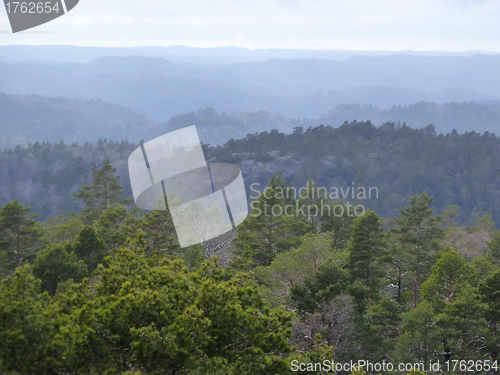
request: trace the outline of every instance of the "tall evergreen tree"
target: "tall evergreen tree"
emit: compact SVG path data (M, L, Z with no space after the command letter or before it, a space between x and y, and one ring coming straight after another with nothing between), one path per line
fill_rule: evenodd
M415 308L403 315L403 331L396 343L396 347L394 355L396 362L407 363L414 362L412 363L421 362L427 364L439 354L441 353L441 340L435 316L431 305L424 301Z
M119 181L120 177L118 176L114 176L116 169L110 164L110 159L106 159L103 163L101 170L92 169L92 185L85 185L76 193L74 193L75 198L83 202L86 206L88 213L92 213L95 218L100 216L106 209L112 205L125 205L130 203L132 199L122 198L123 190Z
M467 284L462 287L454 301L446 304L443 310L443 313L438 316L438 324L443 328L443 332L445 347L445 360L478 360L483 358L480 351L484 346L484 337L487 332L485 320L483 316L485 311L485 305L481 303L480 298L475 287Z
M232 263L233 267L241 269L251 269L257 266L268 266L277 253L289 250L295 246L299 246L301 241L300 236L315 230L312 224L305 221L303 215L297 211L297 202L279 173L278 177L272 176L269 186L259 197L252 202L252 210L249 217L238 228L238 235L235 241L234 259Z
M392 286L396 288L396 300L399 305L403 305L404 301L403 291L408 288L408 284L412 282L408 280L409 266L411 257L406 246L401 241L395 230L391 229L386 236L386 241L388 253L390 257L390 265L387 271L386 276L388 279L393 281Z
M3 249L16 267L20 266L23 259L33 254L36 247L40 245L40 240L43 233L42 225L34 220L37 214L30 214L30 206L26 207L17 200L8 203L0 209L0 249Z
M346 205L344 201L339 200L329 203L329 209L324 209L319 219L321 231L332 231L334 234L334 240L333 247L345 248L347 245L350 239L352 224L356 217L354 213L354 209L352 205Z
M402 244L407 246L408 251L412 258L411 264L414 275L414 301L413 306L417 307L420 284L426 277L430 269L432 259L430 254L438 248L437 240L441 237L443 232L439 224L439 217L433 215L430 205L434 199L425 192L420 195L416 195L411 198L409 202L409 207L400 210L400 216L395 220L398 226L397 231L400 235Z
M90 276L99 263L102 263L105 255L106 243L98 237L96 232L93 227L85 226L80 232L77 237L77 242L73 246L73 250L78 257L84 261L87 267L88 273Z
M479 285L478 289L482 302L486 304L484 318L486 319L488 326L488 332L486 336L486 344L482 351L494 361L500 360L500 270L487 278ZM494 372L498 375L498 370Z
M432 274L422 285L421 294L426 300L434 304L436 312L441 311L447 303L453 302L462 288L474 281L474 269L468 262L461 257L460 253L450 248L445 248L436 263L432 268Z
M351 235L351 241L349 245L349 257L348 266L350 273L352 286L357 304L362 309L370 309L371 304L379 299L379 293L384 275L384 263L387 259L387 253L385 248L383 232L378 215L373 211L369 210L362 216L357 219L353 224Z

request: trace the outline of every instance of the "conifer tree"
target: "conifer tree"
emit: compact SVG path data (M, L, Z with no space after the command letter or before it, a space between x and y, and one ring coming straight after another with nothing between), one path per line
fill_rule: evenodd
M369 211L354 221L351 234L351 241L348 248L349 252L348 268L350 272L351 278L352 289L354 293L356 303L361 310L370 309L371 304L379 299L379 293L384 275L384 270L383 266L387 259L387 252L385 248L383 232L378 215L373 211Z
M252 203L252 210L249 216L237 229L238 235L235 241L234 257L232 266L239 269L251 269L257 266L265 266L269 265L277 253L289 250L295 246L300 246L300 237L306 233L314 231L314 227L302 219L302 215L296 212L296 201L286 186L286 182L282 178L280 173L276 178L273 174L268 188L256 199Z
M3 249L13 264L18 268L21 264L22 260L29 256L33 255L36 247L40 245L40 241L43 231L41 224L35 221L37 214L30 214L30 207L22 205L17 199L8 203L0 209L0 249Z
M330 203L327 208L324 209L319 219L321 231L330 231L334 233L334 238L333 247L344 248L347 246L351 234L352 224L356 218L352 204L348 206L344 201L339 200ZM320 206L321 208L321 201Z
M451 248L445 247L436 263L432 268L432 274L422 285L421 294L426 300L434 304L435 312L441 311L447 303L453 302L462 288L471 283L474 279L474 269L467 261L463 259L459 253Z
M402 333L399 337L396 343L396 347L394 355L396 362L406 363L413 362L422 362L426 364L432 359L441 353L441 340L435 316L432 307L429 303L424 301L415 308L403 315Z
M485 309L484 318L486 319L488 327L488 332L486 336L486 343L483 352L490 357L492 361L500 360L500 271L496 271L495 273L484 280L478 287L478 292L481 297L481 301L485 304ZM498 375L498 370L494 372Z
M123 192L122 187L119 181L120 177L118 176L114 176L116 169L110 164L110 159L106 159L103 163L101 170L92 169L92 185L85 185L76 193L74 193L75 198L81 201L86 205L87 213L92 213L94 217L99 217L106 209L112 205L126 205L130 203L132 199L127 199L122 197Z
M94 228L89 226L85 226L78 235L76 244L74 244L72 249L78 257L78 258L83 260L87 267L88 273L90 276L99 263L102 263L105 255L106 244L103 240L99 238Z
M484 337L487 332L486 327L486 322L483 316L485 311L485 306L481 301L476 289L469 284L465 284L458 293L454 301L446 304L442 313L438 318L438 323L443 329L443 333L445 345L445 359L472 360L478 360L482 358L480 351L484 346Z
M411 267L414 273L414 300L413 307L417 306L420 287L420 283L424 280L430 270L432 253L439 247L437 241L442 235L442 229L440 228L439 217L433 215L429 205L433 202L433 197L429 197L425 191L420 196L416 195L411 198L409 202L409 207L400 210L400 217L396 218L396 222L398 226L396 229L400 236L402 244L407 246L408 251L412 258L411 263Z

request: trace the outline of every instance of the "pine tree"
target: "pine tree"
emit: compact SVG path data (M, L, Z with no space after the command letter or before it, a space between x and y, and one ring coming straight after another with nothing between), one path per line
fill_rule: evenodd
M400 238L395 230L391 229L386 236L386 240L387 248L390 259L390 266L387 270L386 277L391 280L394 280L392 286L397 288L396 295L395 295L398 305L402 306L404 303L404 290L408 288L410 281L407 280L407 276L409 272L409 266L411 257L406 246L402 244Z
M278 177L272 176L269 186L259 197L252 202L252 210L249 217L237 228L238 235L234 242L235 246L234 252L235 256L231 265L235 268L248 270L256 267L269 265L277 253L283 252L300 245L300 237L306 233L314 231L314 227L309 223L303 220L303 215L296 212L297 204L291 193L285 185L285 182L278 173Z
M41 224L35 221L37 214L30 214L30 207L24 207L17 199L12 202L7 203L4 207L0 208L0 249L3 249L16 267L20 266L23 259L34 254L35 249L39 246L43 231Z
M339 200L332 202L328 205L329 209L324 209L322 214L319 219L321 225L320 227L322 232L331 231L334 233L334 240L333 247L344 248L346 247L349 241L351 233L352 225L356 217L354 213L354 209L352 205L347 206L344 201Z
M445 345L445 360L475 360L482 359L480 351L484 346L484 337L486 333L486 323L483 317L485 310L485 305L481 303L477 290L468 284L465 284L458 293L454 301L446 304L442 314L438 316L438 323L443 329L443 333Z
M440 353L441 343L439 331L434 313L431 305L424 301L415 308L403 315L403 331L397 340L394 356L396 362L406 363L410 363L422 362L426 364Z
M433 215L429 206L434 199L424 192L420 196L416 195L411 198L409 202L409 207L400 210L400 217L396 218L396 222L398 226L397 231L400 235L402 244L406 246L409 253L412 257L411 265L414 272L414 308L418 304L419 286L422 280L424 280L430 268L431 262L431 253L437 249L438 245L436 240L442 236L442 230L439 224L439 217Z
M484 318L486 319L488 326L488 332L486 336L486 344L483 350L484 353L490 357L492 361L500 360L500 271L498 271L487 278L479 285L478 289L482 302L486 304ZM498 370L494 372L498 374Z
M94 228L93 227L85 226L80 232L77 237L77 242L73 245L72 249L78 257L84 261L87 267L88 274L92 276L92 273L99 263L102 263L105 255L106 244L103 240L99 238Z
M81 201L86 205L87 213L94 218L98 217L109 207L113 205L126 205L130 203L132 199L127 199L122 197L123 192L122 187L119 181L120 177L114 175L116 169L110 164L110 159L106 159L103 163L102 168L99 170L92 169L92 185L85 185L76 193L74 193L75 198Z
M426 300L433 303L436 312L441 311L447 303L453 302L462 288L472 282L475 276L473 267L465 260L461 256L457 251L445 246L442 252L436 263L432 268L432 273L428 280L423 283L421 293Z
M61 344L58 340L54 340L58 327L54 320L55 311L50 303L52 299L46 294L40 295L40 281L33 276L31 266L26 263L15 269L13 275L0 281L0 373L31 375L54 374L54 368L62 364L58 355L58 348L61 348Z
M368 210L365 214L357 219L353 224L351 235L351 241L349 245L349 255L348 266L351 277L352 288L355 295L355 300L361 310L370 309L371 304L379 299L379 293L385 272L383 266L387 259L387 253L385 248L383 232L378 215L373 211Z
M383 357L387 357L393 352L396 341L400 334L399 324L402 320L401 311L401 307L392 299L388 297L383 297L380 302L372 307L370 315L373 329L380 338L382 338L378 350L379 354Z

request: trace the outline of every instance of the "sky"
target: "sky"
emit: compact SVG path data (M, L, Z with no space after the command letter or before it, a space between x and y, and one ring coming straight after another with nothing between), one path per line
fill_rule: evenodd
M195 47L235 46L253 49L270 48L369 50L464 51L481 51L500 52L500 0L265 0L185 0L181 1L161 0L80 0L79 4L69 13L51 22L14 35L11 31L5 8L0 9L0 45L27 44L33 45L56 44L117 47L185 45Z

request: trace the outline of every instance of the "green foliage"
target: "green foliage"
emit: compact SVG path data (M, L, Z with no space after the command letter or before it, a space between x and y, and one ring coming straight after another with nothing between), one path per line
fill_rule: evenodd
M142 254L143 240L139 237L130 248L120 248L107 259L109 267L99 266L98 283L85 281L80 284L71 284L57 292L57 300L38 294L40 282L33 278L29 266L18 269L14 277L5 279L1 284L0 295L5 303L0 304L0 361L3 371L16 371L22 374L41 374L50 371L84 374L105 373L121 373L133 369L152 374L179 373L202 373L236 371L247 374L282 373L287 370L286 363L277 357L293 349L286 343L290 333L291 314L282 310L266 308L250 276L243 274L224 282L224 272L213 262L207 262L198 270L188 271L180 262L154 256L148 259ZM51 253L63 248L59 245L55 245Z
M80 215L73 212L67 216L62 214L55 218L51 218L47 219L44 223L44 241L48 243L63 243L71 241L79 232L83 229L84 225L81 219Z
M432 268L432 273L428 280L423 283L421 292L423 297L434 304L435 312L443 309L445 304L453 301L462 288L470 283L474 277L474 268L462 258L458 252L450 248L445 248L436 263Z
M383 217L396 217L401 206L415 193L426 191L435 197L432 207L435 212L442 212L451 205L457 205L459 216L453 219L464 225L477 225L476 211L486 207L485 215L491 213L493 221L499 222L500 208L494 181L500 170L495 151L500 143L500 138L491 133L479 134L475 132L434 134L427 129L413 129L403 124L386 123L377 128L369 122L354 122L341 125L343 119L328 126L318 126L311 121L310 126L302 123L302 131L291 132L294 127L300 128L301 121L293 120L288 129L291 134L285 134L281 131L268 131L257 134L242 130L242 139L231 141L222 146L203 145L207 160L222 161L233 157L239 163L245 162L245 169L251 172L246 182L258 182L265 186L278 164L293 186L302 186L312 178L318 186L347 188L358 179L358 168L361 163L365 165L366 185L380 189L380 196L376 199L367 199L362 202ZM0 177L0 205L17 198L39 215L41 219L80 209L71 192L76 191L83 185L91 185L90 168L99 169L103 160L109 158L121 179L126 197L133 197L127 179L127 158L137 146L126 141L116 142L103 140L94 144L37 143L27 147L17 147L0 152L0 164L9 166ZM218 116L224 117L224 124L232 123L237 116L239 124L249 123L251 115L255 124L275 123L277 116L266 113L246 114L218 114L209 109L196 113L178 116L183 125L211 123L206 129L222 129ZM264 153L279 150L279 158L260 166L255 160L255 153ZM160 126L151 137L165 133ZM134 139L145 136L143 127ZM426 105L421 103L418 108L425 111ZM289 121L281 117L280 121Z
M116 169L111 164L109 158L104 161L101 170L92 169L92 185L84 185L74 196L85 204L87 211L93 218L98 217L107 209L113 205L129 204L132 200L122 197L124 191L122 189L119 179L120 177L114 176Z
M443 310L443 313L438 316L438 323L443 329L446 356L452 360L456 359L463 360L476 360L484 358L479 351L483 348L485 333L487 335L486 322L483 317L485 305L481 303L480 298L475 288L467 284L458 293L457 297L453 302L447 303Z
M101 239L105 242L108 249L115 248L126 243L127 238L134 238L137 234L138 219L137 219L130 214L125 207L114 205L107 207L95 223L96 231Z
M332 248L333 233L329 232L321 234L317 234L309 233L297 239L302 244L295 249L277 254L271 264L267 267L258 267L255 271L257 277L259 281L266 285L266 293L268 298L276 302L286 302L291 288L301 285L305 279L309 278L317 272L325 262L331 262L332 266L337 265L344 265L347 257L347 251Z
M434 197L429 197L427 193L425 192L420 195L416 195L411 198L409 202L409 207L400 210L400 216L396 220L398 227L396 229L400 236L400 240L408 252L412 255L411 268L414 273L414 302L413 307L417 306L421 282L428 275L432 262L432 253L437 250L438 246L437 240L442 236L442 230L439 225L440 217L434 216L430 207Z
M34 251L40 244L40 240L43 233L42 225L34 220L36 214L29 214L31 208L23 206L17 199L8 203L0 209L0 247L7 255L15 267L19 267L23 259L33 255Z
M85 262L89 274L90 276L99 263L103 263L104 261L106 245L104 241L98 237L96 232L93 227L85 226L80 232L77 237L77 242L73 246L73 250L77 256Z
M297 210L298 203L289 192L289 187L285 187L285 182L281 177L280 173L277 177L272 176L268 189L252 202L252 210L249 217L237 228L238 236L235 241L234 257L232 264L233 268L248 270L256 267L269 265L277 253L287 251L294 247L299 245L299 236L314 230L313 225L305 221L303 216Z
M64 246L58 244L54 244L38 253L33 266L33 275L41 281L41 287L43 291L47 291L52 296L55 294L59 283L65 282L69 279L72 279L76 282L81 282L83 278L87 276L87 266L82 260L78 260L77 256L72 252L68 253Z
M291 193L292 189L280 174L271 178L268 191L253 202L253 212L261 211L238 227L238 238L228 237L227 246L220 254L220 261L200 245L180 249L169 211L144 213L136 207L129 211L120 204L90 205L86 216L73 213L52 218L41 224L35 222L28 208L16 201L0 208L0 218L6 224L0 228L0 276L4 278L0 286L0 372L11 374L131 374L144 373L289 374L292 359L314 363L326 358L341 361L368 359L373 361L416 362L437 359L498 359L500 351L498 328L500 321L500 279L495 251L499 237L494 233L492 215L475 214L473 226L456 228L457 207L451 207L442 218L433 214L432 198L425 194L413 196L396 220L382 219L372 210L357 218L350 203L327 198L311 180L297 199ZM22 229L19 241L24 249L20 267L12 274L12 243L7 235L15 232L16 225ZM343 206L344 214L340 216L311 214L307 208L324 204ZM358 123L354 129L343 128L342 132L357 131L359 137L376 134L377 128ZM288 215L273 213L270 207L278 207L283 212L288 205ZM230 268L221 268L229 262L231 251L235 256ZM21 263L33 258L33 267ZM34 251L44 243L45 247L37 255ZM251 274L239 274L238 270L252 270ZM413 297L416 309L406 303ZM305 132L297 130L295 141Z
M321 231L330 231L334 233L334 240L333 247L343 248L346 247L350 239L352 223L356 217L353 208L348 208L344 201L334 201L329 204L332 214L328 215L323 215L320 217Z
M500 266L500 232L496 233L488 244L489 250L490 250L489 255L490 259L495 265Z
M384 274L383 265L387 254L383 238L383 232L380 221L376 213L372 211L367 211L364 215L358 218L353 224L351 235L351 241L348 248L349 252L349 256L348 267L350 272L351 282L356 302L362 311L366 308L370 309L370 306L379 299L379 293L381 286L381 278Z
M333 346L327 344L322 341L321 335L317 334L315 338L313 348L309 351L292 354L287 360L288 364L287 368L292 370L294 374L299 374L304 375L308 374L327 375L331 375L335 374L335 370L328 371L321 369L317 366L315 370L315 364L322 364L326 361L329 361L329 366L334 357L334 350ZM307 364L304 371L302 371L298 368L302 364ZM296 366L298 370L294 370Z
M52 374L54 370L60 363L61 358L58 353L61 343L50 339L56 335L56 327L54 323L53 311L50 299L47 294L40 295L40 281L36 280L32 274L30 266L26 264L16 269L14 275L1 280L0 289L0 368L3 373L30 374L38 375L47 374Z
M146 241L148 244L148 251L152 252L156 250L166 251L170 256L174 256L180 253L180 248L177 241L175 229L169 209L164 211L154 211L147 213L141 226L146 235Z
M313 271L312 277L306 278L303 285L295 285L291 290L291 298L295 303L299 312L303 315L306 313L315 313L321 306L330 302L337 296L348 289L349 281L349 275L347 271L342 269L340 266L331 260L320 265L317 270Z
M488 329L486 340L486 344L483 352L489 356L493 361L499 359L500 353L500 337L499 333L500 327L500 270L497 270L496 272L487 278L479 285L478 290L481 300L485 304L484 317L487 321Z
M436 323L436 317L434 316L432 307L429 303L424 301L415 308L403 316L403 326L402 333L397 340L394 356L396 361L407 363L419 361L426 363L430 360L435 358L439 351L440 347L440 341L439 330Z
M370 316L373 327L372 328L376 333L376 335L383 339L379 343L380 347L376 349L381 356L385 357L392 353L394 349L395 343L400 333L400 324L402 320L401 311L401 307L392 299L388 297L383 297L379 302L371 307Z

